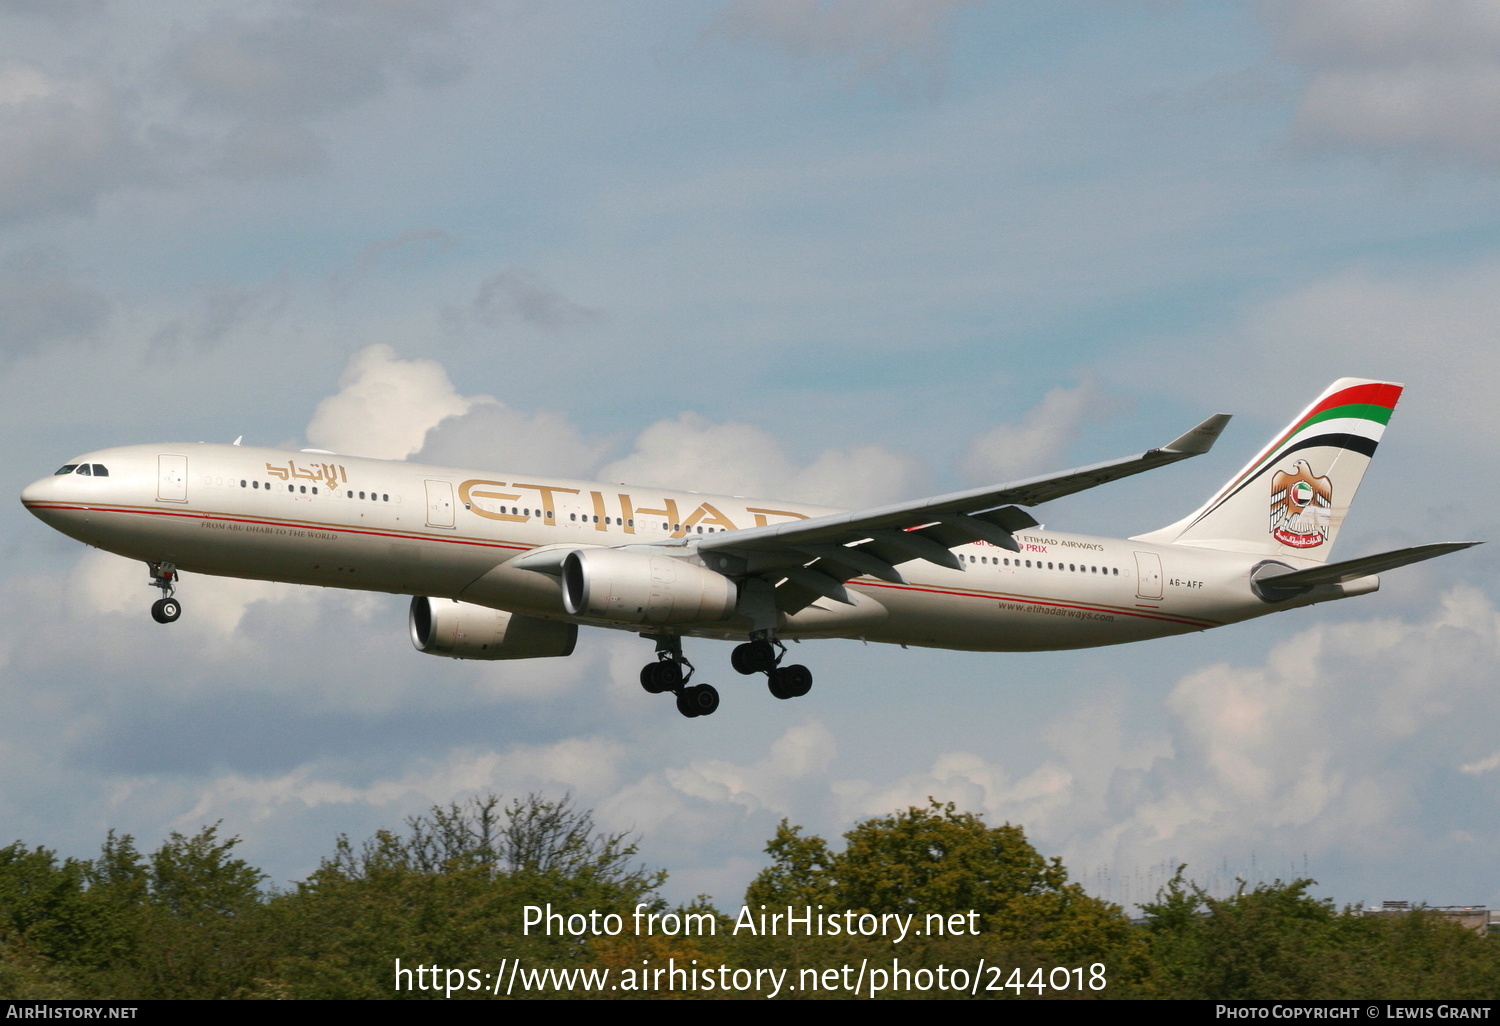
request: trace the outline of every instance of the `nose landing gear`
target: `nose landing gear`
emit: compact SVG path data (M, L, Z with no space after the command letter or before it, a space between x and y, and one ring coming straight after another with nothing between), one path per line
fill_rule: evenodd
M694 670L693 666L682 654L680 636L656 636L657 659L641 668L640 679L643 689L652 694L671 692L675 694L678 711L685 717L707 716L716 711L719 705L719 694L715 688L707 684L692 685L688 684Z
M784 667L780 665L786 653L786 647L767 632L762 632L760 636L735 647L731 654L731 664L736 671L746 675L761 672L767 674L768 688L773 696L783 700L807 695L812 685L812 674L805 665L795 664Z
M162 597L151 606L151 615L156 622L163 624L172 623L181 616L181 603L173 597L177 577L177 571L175 565L169 562L148 562L151 579L150 584L162 591Z

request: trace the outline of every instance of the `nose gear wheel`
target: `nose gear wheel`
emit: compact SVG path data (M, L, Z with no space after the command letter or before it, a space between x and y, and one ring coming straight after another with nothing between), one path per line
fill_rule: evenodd
M168 562L147 562L151 578L150 585L161 590L162 596L151 606L151 615L156 622L163 624L172 623L180 617L182 609L181 603L173 597L178 576L175 564Z

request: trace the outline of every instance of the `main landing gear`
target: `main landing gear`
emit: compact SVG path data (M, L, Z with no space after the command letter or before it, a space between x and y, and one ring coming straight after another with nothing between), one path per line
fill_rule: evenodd
M148 562L151 578L151 585L161 590L163 596L151 606L151 615L156 622L165 624L175 622L181 616L181 603L173 597L177 580L177 571L175 565L169 562Z
M657 659L643 667L640 676L641 685L648 693L657 694L670 691L675 694L678 711L685 717L710 716L719 706L719 693L709 684L689 685L694 668L682 654L680 636L656 636Z
M780 664L786 653L786 647L767 632L762 632L760 636L735 647L731 654L731 665L740 674L766 673L770 692L775 697L782 700L805 696L812 687L812 674L805 665L795 664L784 667Z

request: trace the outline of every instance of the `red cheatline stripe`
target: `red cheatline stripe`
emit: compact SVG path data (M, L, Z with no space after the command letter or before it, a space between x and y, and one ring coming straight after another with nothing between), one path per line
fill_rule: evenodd
M923 587L862 580L856 587L865 588L882 588L982 599L989 601L1014 601L1019 603L1104 613L1175 623L1196 627L1212 627L1221 625L1219 621L1204 619L1186 619L1177 617L1148 615L1118 608L1091 606L1038 600L1034 598L958 591L933 587Z
M59 504L28 504L27 509L49 509L112 513L128 515L159 516L282 527L301 530L318 530L356 535L423 541L527 551L531 546L462 538L370 529L360 529L309 521L273 520L162 510Z
M28 509L51 509L171 517L318 530L367 536L395 538L527 551L531 546L397 532L349 528L317 522L265 520L164 510L136 509L60 504L27 504ZM1028 597L991 593L968 592L932 587L905 586L872 581L859 583L858 587L871 587L981 599L988 601L1014 601L1019 603L1127 616L1198 627L1219 625L1218 621L1142 614L1118 608L1092 606L1040 600Z

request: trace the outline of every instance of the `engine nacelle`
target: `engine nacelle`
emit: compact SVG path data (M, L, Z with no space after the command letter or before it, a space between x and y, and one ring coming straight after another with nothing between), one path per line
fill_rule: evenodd
M571 551L563 562L563 605L570 615L627 623L670 624L720 621L734 614L737 596L736 584L719 574L682 559L607 548L591 548Z
M412 599L409 620L412 642L419 652L454 658L496 660L567 656L573 652L577 637L576 624L521 615L463 602L418 596Z

